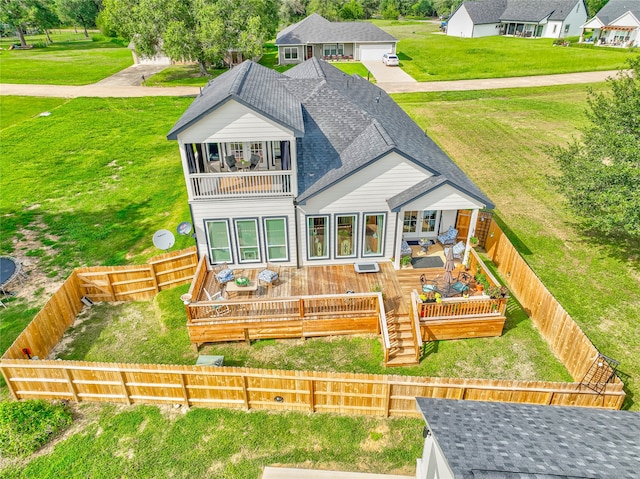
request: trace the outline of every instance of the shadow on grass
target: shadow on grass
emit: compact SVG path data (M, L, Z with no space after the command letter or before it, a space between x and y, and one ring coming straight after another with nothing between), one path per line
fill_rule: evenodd
M106 41L92 41L89 39L85 40L64 42L58 42L46 45L41 44L30 51L36 51L41 53L45 51L49 52L62 51L73 51L92 50L99 49L124 48L123 45L114 42Z
M620 234L616 235L588 229L582 228L578 224L577 231L582 231L581 237L590 244L595 243L606 247L606 255L609 257L627 264L637 272L640 272L640 239L634 238L629 235Z
M412 61L413 59L414 58L402 52L398 52L397 55L400 61Z
M635 403L634 399L634 395L633 391L629 387L629 381L632 380L632 376L629 374L619 369L616 372L616 374L620 380L624 383L623 389L626 395L625 399L621 408L624 410L628 410L632 408Z
M532 255L532 252L527 246L511 228L505 223L501 219L498 215L494 213L493 218L499 226L503 232L511 242L514 247L519 251L521 255Z

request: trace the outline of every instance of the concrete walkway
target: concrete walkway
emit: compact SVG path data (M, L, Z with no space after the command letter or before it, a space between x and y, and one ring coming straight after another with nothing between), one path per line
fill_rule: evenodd
M454 91L533 87L600 82L609 77L613 77L619 72L615 71L592 72L492 79L431 82L384 82L376 84L388 93ZM64 97L68 98L83 97L132 97L155 96L196 96L200 91L200 87L155 87L133 86L101 86L97 84L80 86L39 85L24 84L0 84L0 95L34 96L41 97Z
M377 85L388 93L429 92L497 89L531 87L539 87L568 84L579 84L601 82L610 77L614 77L619 71L588 72L563 74L519 77L485 79L407 83L403 82L396 83L392 82L378 82Z
M378 84L383 83L408 83L413 84L417 83L415 79L409 75L400 68L395 66L391 67L386 65L381 61L362 61L362 64L372 73Z
M119 72L94 84L97 86L138 86L143 84L143 77L146 79L170 66L171 65L133 65Z
M263 472L262 479L415 479L415 476L386 475L380 474L355 473L321 470L299 469L291 468L265 467Z

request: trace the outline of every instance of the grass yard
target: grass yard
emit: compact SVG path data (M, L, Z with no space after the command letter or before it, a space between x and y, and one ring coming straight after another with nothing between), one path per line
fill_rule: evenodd
M67 41L57 41L54 34L54 43L44 47L42 35L35 38L27 37L27 42L43 46L27 50L1 50L0 55L0 82L5 83L36 84L82 85L94 83L132 65L133 61L131 52L120 44L108 39L101 39L94 41L84 38ZM0 44L3 48L7 48L13 41L3 40Z
M509 303L504 335L499 338L442 341L432 346L419 366L395 368L391 371L383 366L383 353L379 338L375 335L348 336L302 340L261 340L248 346L243 342L206 345L199 353L225 356L225 365L288 370L308 370L446 377L532 380L571 381L570 375L555 357L516 301ZM50 358L107 362L179 364L195 364L198 355L191 348L186 327L186 316L179 296L189 290L186 285L159 294L153 301L95 305L89 310L84 310Z
M184 415L182 409L150 406L124 407L109 404L85 403L75 408L75 423L52 450L35 456L28 461L0 465L0 475L5 479L56 478L74 479L149 478L173 478L258 479L265 465L296 466L308 468L328 468L349 471L381 472L410 475L415 473L415 459L421 456L423 419L388 419L336 416L324 414L274 413L259 411L244 412L221 409L193 409Z
M439 22L393 21L375 20L372 22L400 40L397 47L402 69L418 81L430 81L509 77L590 71L614 70L626 65L626 59L633 55L629 50L609 48L598 48L558 47L552 45L552 39L538 39L516 38L500 36L477 38L467 38L449 37L438 32Z
M179 86L204 86L212 79L228 70L224 69L209 69L209 76L201 76L199 65L184 65L172 65L146 79L146 86L160 86L164 87Z
M639 262L638 253L600 236L592 237L580 229L578 221L566 207L564 200L551 185L550 178L558 173L555 163L546 153L551 145L564 145L577 133L576 129L585 123L586 92L584 86L562 86L550 88L423 94L395 95L395 99L449 154L495 203L499 219L507 225L508 236L554 295L568 311L602 353L621 361L620 369L626 385L627 398L625 408L640 410L636 396L640 387L640 331L637 326L640 297ZM599 91L607 88L601 84L595 86Z

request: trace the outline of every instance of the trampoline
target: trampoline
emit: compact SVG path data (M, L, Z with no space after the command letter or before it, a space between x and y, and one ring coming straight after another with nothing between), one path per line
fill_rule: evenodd
M5 289L5 286L17 278L19 278L22 273L22 264L16 259L12 257L6 256L0 256L0 289L4 295L8 294Z

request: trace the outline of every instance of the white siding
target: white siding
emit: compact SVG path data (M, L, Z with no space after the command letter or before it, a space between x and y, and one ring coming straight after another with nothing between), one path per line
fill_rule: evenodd
M583 2L581 0L576 3L571 11L567 16L562 26L562 30L561 37L574 36L579 36L581 32L581 27L587 20L587 13L584 6ZM566 26L569 26L569 30L566 34L564 30Z
M473 35L473 22L463 4L449 19L447 23L447 36L470 37Z
M437 442L431 434L425 440L422 458L418 459L418 465L416 475L416 479L454 479L455 477L442 450Z
M184 131L179 136L179 140L184 143L201 143L221 141L247 141L270 140L294 140L292 131L261 115L255 111L235 101L231 100L226 103Z
M560 38L564 36L562 32L563 32L563 23L560 21L549 21L545 26L542 33L541 37L548 38Z
M456 211L460 209L470 209L483 208L483 204L460 192L451 186L447 185L443 186L416 200L403 206L403 210L435 209L436 210L452 210Z
M489 24L475 25L473 29L473 38L478 37L495 36L499 34L500 30L500 23L492 23L494 24Z
M289 242L289 262L279 264L295 266L296 262L295 218L293 202L291 198L286 199L274 198L264 198L252 200L221 200L191 203L192 216L196 233L199 255L208 254L206 233L204 227L204 220L215 219L228 219L232 229L230 233L234 259L237 265L237 247L234 236L233 227L233 220L239 218L258 218L261 243L261 254L264 264L266 261L264 239L264 230L263 217L288 217L287 230ZM255 264L247 267L257 267Z
M379 213L386 212L385 237L383 256L369 259L373 261L386 261L394 255L394 249L397 214L390 211L386 200L427 178L431 174L397 154L392 153L307 201L307 203L299 206L300 242L301 260L311 264L317 264L322 261L307 262L305 215L325 214L330 216L331 228L333 230L334 213L353 213L358 215L358 258L362 257L362 241L364 213ZM346 260L331 260L331 263L354 263L354 259ZM330 255L334 256L334 241L331 237L330 246Z
M438 227L438 234L443 233L448 230L450 226L456 227L456 220L458 216L458 210L452 210L450 211L442 211L440 218L440 224Z

